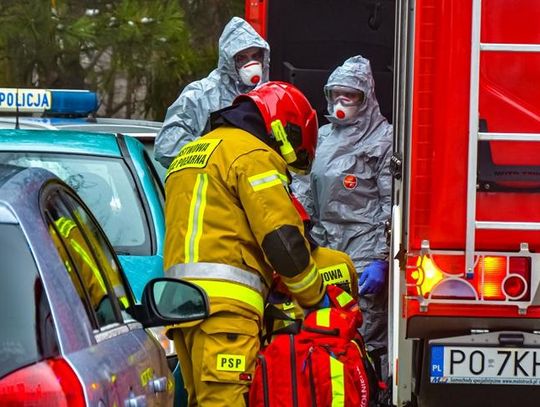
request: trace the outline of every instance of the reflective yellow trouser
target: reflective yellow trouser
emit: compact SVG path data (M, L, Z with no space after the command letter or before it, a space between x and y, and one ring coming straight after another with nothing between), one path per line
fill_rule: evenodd
M192 327L173 329L173 336L185 386L188 394L188 406L229 407L242 407L246 406L247 393L255 367L257 353L260 347L259 334L259 327L256 321L241 316L233 313L221 312L211 316L200 324Z

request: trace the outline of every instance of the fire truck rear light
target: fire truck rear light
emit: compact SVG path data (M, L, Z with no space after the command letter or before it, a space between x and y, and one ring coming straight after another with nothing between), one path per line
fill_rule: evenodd
M419 256L416 264L417 268L411 272L411 277L416 283L418 294L426 297L431 291L434 286L442 280L444 279L444 275L431 258L427 256Z
M483 270L483 274L482 293L484 298L490 300L504 300L505 298L502 288L502 284L507 272L507 267L506 257L485 256L480 259L478 270Z
M508 298L512 300L519 300L527 293L528 285L524 278L521 276L516 274L512 274L507 276L503 282L503 291Z
M82 387L74 371L66 361L60 358L55 358L31 365L16 371L0 379L0 405L14 407L43 407L47 406L68 407L85 407L85 400Z
M412 296L420 296L426 299L439 300L502 301L530 301L531 283L531 258L523 256L493 255L480 255L476 257L475 271L472 279L466 278L463 268L463 256L437 254L433 255L410 256L407 265L407 295Z
M531 263L531 259L528 257L511 257L509 264L509 272L512 274L517 274L523 276L527 281L530 277Z
M531 257L511 257L509 261L509 275L516 275L522 277L523 281L525 284L524 293L517 298L510 298L513 300L530 300L530 292L531 270ZM511 282L508 284L516 284Z

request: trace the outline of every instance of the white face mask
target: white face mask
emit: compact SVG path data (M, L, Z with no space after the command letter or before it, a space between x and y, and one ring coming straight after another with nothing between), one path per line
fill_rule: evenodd
M261 81L262 75L262 63L255 61L251 61L242 66L239 70L239 75L241 80L245 85L254 87Z
M340 103L337 103L334 107L333 116L340 121L344 121L342 122L348 121L355 117L358 111L358 106L345 106Z

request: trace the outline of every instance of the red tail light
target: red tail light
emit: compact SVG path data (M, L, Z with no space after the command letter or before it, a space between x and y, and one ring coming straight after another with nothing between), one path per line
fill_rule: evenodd
M75 373L66 361L62 359L51 359L23 368L14 372L0 380L0 405L8 407L43 407L47 406L66 407L85 407L85 401L82 387Z
M503 285L503 290L511 300L530 300L530 285L529 283L531 279L530 272L531 274L531 259L527 257L511 257L509 263L509 275Z
M411 256L408 261L407 268L407 294L413 296L419 295L425 298L438 299L451 299L491 301L530 301L531 257L497 256L479 256L476 261L474 279L466 279L463 270L463 256L439 256Z
M507 277L503 284L503 290L510 299L520 299L526 293L527 289L527 284L523 277L516 275L512 275Z

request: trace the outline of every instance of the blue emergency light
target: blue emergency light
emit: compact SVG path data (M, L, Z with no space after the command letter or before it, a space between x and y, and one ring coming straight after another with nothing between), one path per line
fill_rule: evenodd
M0 88L0 112L25 113L44 113L49 116L57 115L62 116L86 116L97 111L99 104L97 94L86 90L50 90L38 89L8 88Z
M58 114L63 115L86 116L97 111L99 104L97 94L93 92L81 90L51 90L52 107L45 112L49 115L53 115Z

